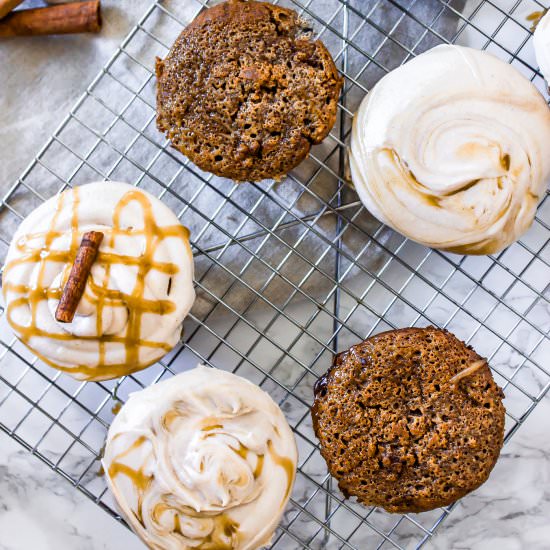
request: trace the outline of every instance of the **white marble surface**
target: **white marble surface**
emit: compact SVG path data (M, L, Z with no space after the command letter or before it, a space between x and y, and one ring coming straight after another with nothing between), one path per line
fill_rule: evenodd
M549 548L550 532L550 440L547 427L550 414L550 401L545 399L527 421L504 451L488 482L473 494L462 500L426 548L465 550L545 550ZM39 461L2 433L0 439L0 550L121 550L140 550L144 548L136 537Z
M0 550L56 550L67 549L90 550L109 550L114 549L137 550L145 548L136 537L55 473L4 434L0 434Z
M60 121L91 79L112 53L131 25L148 4L147 0L105 0L105 27L101 36L55 38L23 39L0 45L0 66L13 68L0 75L0 192L5 192ZM547 435L550 403L546 397L506 447L490 479L482 488L459 503L428 547L437 549L486 550L546 549L550 547L550 441ZM141 545L127 530L73 488L64 480L4 435L0 433L0 550L139 549ZM396 308L387 312L387 317L396 316L401 323L410 311ZM458 318L450 327L464 337ZM439 303L434 302L431 317L437 319ZM479 25L489 25L490 14L479 20ZM475 43L476 36L466 36L463 41ZM505 7L512 3L505 0L498 0ZM475 346L483 346L484 342L479 338ZM327 548L338 547L328 543Z

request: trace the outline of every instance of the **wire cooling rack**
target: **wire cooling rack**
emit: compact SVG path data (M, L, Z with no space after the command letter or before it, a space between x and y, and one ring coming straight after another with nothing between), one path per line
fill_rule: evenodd
M0 427L107 511L118 518L101 473L99 460L108 425L129 393L203 361L240 374L263 386L281 405L295 433L300 450L299 470L293 496L273 541L272 548L419 548L429 539L451 508L422 514L394 515L345 500L328 475L313 433L309 414L314 380L328 368L333 353L383 329L432 324L448 328L488 357L498 383L505 389L507 411L506 438L507 442L550 388L549 294L550 268L550 204L546 195L532 229L517 243L495 257L464 257L430 250L408 241L377 222L362 208L349 182L345 149L353 113L366 91L384 74L407 59L439 43L456 42L490 50L515 65L542 90L545 86L534 64L528 15L545 7L529 0L458 1L450 0L291 0L283 2L311 20L346 78L337 123L330 136L282 183L236 184L201 172L169 146L155 128L154 55L164 56L173 40L207 2L154 2L23 175L3 198L0 207L0 259L4 258L14 227L39 203L65 187L101 179L127 180L160 196L192 231L198 299L185 325L184 343L152 368L114 382L79 383L39 362L16 340L0 314Z

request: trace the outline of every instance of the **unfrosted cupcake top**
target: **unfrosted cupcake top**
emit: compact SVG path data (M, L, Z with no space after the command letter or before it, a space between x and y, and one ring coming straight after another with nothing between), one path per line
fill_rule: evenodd
M310 26L293 10L267 2L229 0L205 9L182 31L164 60L157 59L157 126L177 149L203 170L239 181L258 181L268 178L281 178L302 161L308 154L312 145L319 144L329 133L336 121L338 98L343 84L330 53L320 40L313 40Z

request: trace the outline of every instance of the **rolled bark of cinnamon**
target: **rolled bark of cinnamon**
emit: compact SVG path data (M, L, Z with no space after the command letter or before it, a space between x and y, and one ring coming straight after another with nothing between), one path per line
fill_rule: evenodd
M56 34L90 33L99 32L101 25L100 0L94 0L85 2L76 2L49 7L16 11L8 15L0 21L0 37L25 36L34 36Z
M57 321L65 323L71 323L74 317L79 303L83 295L92 266L98 254L99 248L104 236L102 232L91 231L84 234L68 279L65 285L55 313L55 317Z
M21 4L23 0L0 0L0 19L1 19L8 14L16 7L20 4Z

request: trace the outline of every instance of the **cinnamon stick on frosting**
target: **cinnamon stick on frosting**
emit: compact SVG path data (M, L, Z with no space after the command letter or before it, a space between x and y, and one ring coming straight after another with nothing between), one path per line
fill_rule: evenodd
M69 323L73 320L76 310L84 292L87 280L104 236L102 232L91 231L84 234L76 257L56 310L55 317L58 322Z
M49 35L56 34L69 34L89 32L99 32L101 25L100 0L76 2L41 8L14 11L0 21L0 37Z

